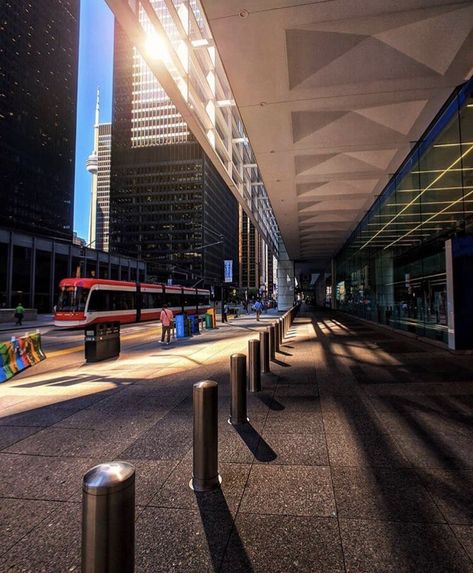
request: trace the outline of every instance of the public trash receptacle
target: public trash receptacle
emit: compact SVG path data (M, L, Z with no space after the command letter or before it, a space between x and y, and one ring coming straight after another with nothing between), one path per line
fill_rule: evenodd
M85 328L85 354L86 362L95 362L118 356L120 353L120 322L108 322L106 323L96 323Z
M189 325L189 321L187 315L183 314L175 315L176 338L181 338L186 337L191 335Z
M191 334L198 334L200 333L199 328L199 319L198 315L194 314L196 315L189 315L189 318L191 330Z
M208 314L205 314L205 325L206 329L212 329L213 327L213 319L212 315Z

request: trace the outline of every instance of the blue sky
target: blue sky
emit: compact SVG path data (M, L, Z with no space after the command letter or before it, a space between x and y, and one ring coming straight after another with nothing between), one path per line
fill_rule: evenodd
M95 116L96 89L100 88L100 122L111 122L113 43L113 15L104 0L81 0L80 20L79 67L76 144L75 171L74 230L78 232L80 237L87 239L91 180L85 166L86 159L93 149L93 128Z

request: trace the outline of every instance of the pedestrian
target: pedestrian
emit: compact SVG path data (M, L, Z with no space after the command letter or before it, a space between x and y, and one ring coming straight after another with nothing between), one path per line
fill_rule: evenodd
M16 325L18 326L22 326L22 323L24 315L24 308L21 302L19 302L15 310L15 315L14 315L17 320Z
M228 322L228 318L227 318L229 307L228 308L228 303L224 303L223 307L222 318L222 322Z
M162 330L161 343L164 343L166 336L168 346L170 343L170 339L171 329L173 322L174 316L172 310L168 308L168 306L165 302L162 307L162 310L160 314L160 319L162 326Z
M255 310L256 314L256 320L259 321L260 321L260 316L263 309L263 306L260 300L256 300L256 301L253 306L253 310Z

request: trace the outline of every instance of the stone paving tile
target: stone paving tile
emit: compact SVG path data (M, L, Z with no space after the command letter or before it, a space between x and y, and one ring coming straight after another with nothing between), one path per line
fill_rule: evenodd
M452 528L458 540L469 556L473 562L473 526L461 525L453 525Z
M38 427L0 426L0 450L4 449L32 434L37 432L42 428Z
M346 571L352 573L371 573L375 571L386 573L417 573L421 572L438 573L464 573L473 571L473 565L447 525L355 520L340 520L341 535L346 567Z
M471 493L473 490L473 471L461 469L438 469L423 468L417 469L417 473L431 496L448 522L452 524L473 524L473 497Z
M0 426L42 427L46 427L54 424L68 417L81 408L65 408L60 406L52 405L20 413L7 416L0 419Z
M0 500L0 557L9 549L32 530L36 526L51 513L58 509L62 504L58 502L16 499L6 499L4 498Z
M364 430L362 425L360 429L355 426L353 427L340 428L339 430L326 431L327 446L331 465L346 466L379 466L392 467L407 466L411 465L410 461L406 458L398 447L396 440L387 434L372 430Z
M188 451L192 446L192 418L184 413L172 411L164 417L159 420L153 427L144 433L120 455L130 459L158 459L180 460Z
M239 513L235 523L236 527L231 536L221 571L225 573L247 573L251 570L255 573L314 573L320 571L331 573L341 573L345 571L337 521L330 518L323 518L292 516L243 514Z
M298 398L307 397L314 399L318 397L318 390L317 385L313 383L288 384L280 383L276 389L275 394L275 398L282 397L294 397Z
M255 455L256 463L288 464L313 466L327 466L329 462L324 433L302 434L292 433L288 434L277 432L277 433L266 431L263 432L263 441L259 444ZM274 460L269 454L270 451L274 452Z
M98 459L88 458L65 458L42 456L34 456L0 453L0 497L39 499L65 501L82 487L82 479L87 470L99 463Z
M0 571L16 573L57 573L80 572L80 550L81 504L75 503L62 503L60 508L49 516L13 547L9 551L0 562Z
M168 507L178 509L187 509L198 510L203 507L207 511L230 511L233 515L238 510L250 469L250 464L219 463L219 473L222 479L221 489L208 492L195 492L190 488L189 483L192 477L192 461L187 458L176 467L155 497L151 500L150 505L160 507Z
M473 443L470 437L464 435L456 432L445 432L441 431L431 432L413 433L393 434L393 435L405 457L409 460L410 465L417 467L444 468L473 468Z
M335 515L335 505L329 468L320 466L316 467L296 466L254 465L251 470L249 478L240 507L240 511L253 513L316 516L326 517Z
M149 507L141 513L136 525L136 571L142 573L201 573L205 571L218 571L231 530L233 522L229 512L202 511Z
M443 523L445 521L414 471L409 469L342 467L332 467L331 469L338 514L340 518L406 521Z
M311 412L302 412L270 411L266 420L264 431L276 433L297 434L323 434L324 430L322 417L321 413Z
M26 438L3 450L8 453L16 453L29 455L67 457L115 457L131 443L136 437L126 431L126 435L121 433L106 433L100 430L77 428L65 428L49 427L38 432L32 436Z

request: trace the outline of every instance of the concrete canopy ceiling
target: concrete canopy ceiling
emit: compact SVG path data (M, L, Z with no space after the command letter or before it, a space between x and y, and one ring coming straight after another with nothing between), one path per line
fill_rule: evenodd
M452 2L441 0L322 0L311 2L299 0L201 0L251 143L290 257L296 260L312 262L315 269L323 270L344 243L453 90L471 76L473 64L473 1Z

